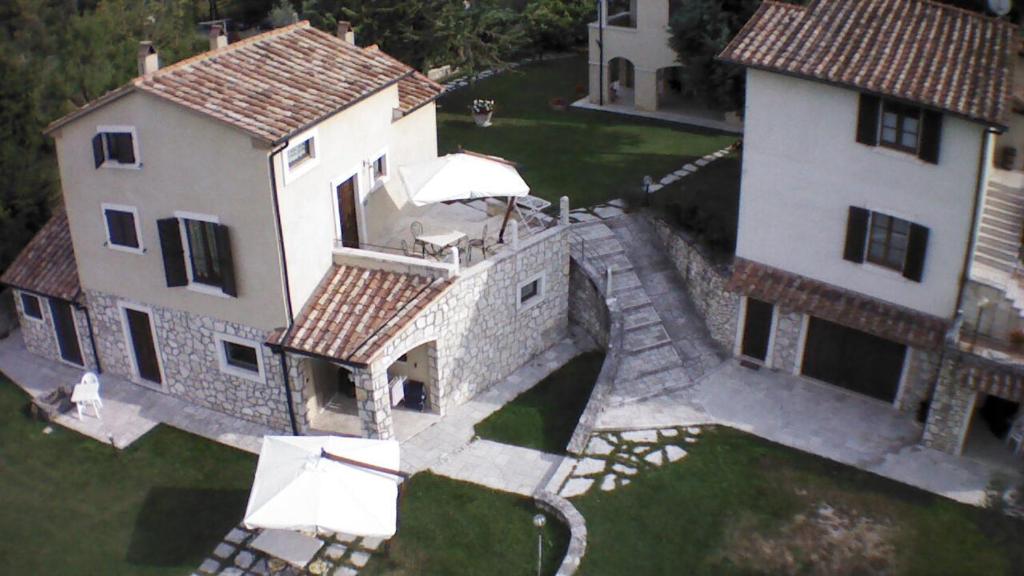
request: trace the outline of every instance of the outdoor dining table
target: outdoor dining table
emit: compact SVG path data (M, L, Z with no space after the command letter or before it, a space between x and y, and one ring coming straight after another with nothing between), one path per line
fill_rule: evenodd
M457 231L432 234L421 234L415 238L416 243L420 245L423 249L425 254L435 257L440 256L446 250L451 247L455 246L466 237L465 233Z

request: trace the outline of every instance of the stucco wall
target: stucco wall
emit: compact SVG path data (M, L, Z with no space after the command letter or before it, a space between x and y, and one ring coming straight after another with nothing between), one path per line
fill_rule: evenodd
M83 288L159 306L188 310L192 313L269 329L285 323L282 279L278 264L278 246L273 219L267 150L255 147L249 137L242 132L152 96L134 92L62 127L55 135L62 185ZM184 287L167 288L156 220L175 216L176 210L214 216L229 227L239 296L234 298L197 292ZM107 167L95 168L91 143L99 125L124 125L135 126L141 167L137 169ZM131 253L106 247L106 230L101 208L103 202L137 207L143 254Z
M855 139L859 95L853 91L750 69L747 76L746 115L737 255L947 319L953 315L965 248L969 239L979 156L983 142L983 127L948 115L944 116L939 165L928 164L909 154L858 144ZM899 273L867 263L857 264L842 260L847 216L849 205L861 206L930 227L930 236L922 283L904 279Z
M178 310L149 305L148 309L153 326L163 380L163 391L190 401L234 416L284 429L290 426L279 357L262 344L258 345L263 364L263 378L257 381L229 374L221 370L215 335L233 336L262 343L268 334L264 330ZM130 345L126 335L123 311L119 305L123 300L115 296L89 290L85 295L93 320L98 350L104 370L150 387L160 387L156 384L141 381L135 373L130 354Z
M382 212L390 214L394 207L383 188L375 188L371 178L369 163L385 152L388 156L390 179L398 179L398 166L436 157L436 123L433 104L428 104L408 117L393 121L393 110L398 107L398 87L392 86L323 122L316 127L317 149L316 165L297 176L286 175L286 152L281 152L274 158L293 309L299 311L331 265L334 241L339 238L335 186L355 174L357 185L360 242L374 244L390 222L373 219ZM293 137L292 142L304 140L304 134Z

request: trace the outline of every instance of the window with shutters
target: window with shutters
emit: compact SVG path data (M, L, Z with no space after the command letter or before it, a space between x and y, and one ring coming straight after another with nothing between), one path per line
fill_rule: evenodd
M107 237L107 246L113 249L137 253L142 253L141 234L139 228L139 219L136 207L103 203L102 208Z
M192 282L220 287L222 282L222 278L220 266L220 257L215 232L215 222L192 219L184 219L183 224L186 234L186 244L188 249L191 278Z
M879 213L872 212L870 222L870 229L866 259L871 263L902 272L906 259L911 223L901 219Z
M197 291L217 295L238 296L229 228L218 221L216 217L180 212L173 218L161 219L157 221L166 278L168 287L186 286Z
M919 151L922 112L921 108L890 101L884 101L881 109L879 142L883 146L911 153L916 155Z
M43 314L39 297L25 292L20 292L22 307L24 316L30 319L41 321L43 318Z
M95 165L97 168L102 167L136 168L141 166L135 128L128 126L99 126L93 140L92 145Z
M226 335L216 334L215 339L219 355L218 359L221 371L228 374L255 381L263 381L264 370L260 344L255 341Z

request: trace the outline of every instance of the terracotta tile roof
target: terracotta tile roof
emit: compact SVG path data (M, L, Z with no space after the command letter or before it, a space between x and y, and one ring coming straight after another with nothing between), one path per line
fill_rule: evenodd
M303 22L255 36L165 67L149 75L141 77L51 124L47 130L51 131L68 122L133 90L139 90L170 101L240 129L265 141L278 142L393 84L407 79L409 104L416 103L428 89L417 79L415 70L378 50L360 48L334 36L311 28L308 22Z
M1016 27L1007 22L928 0L813 0L805 7L768 0L764 2L718 58L735 64L828 82L916 103L991 124L1004 125L1012 84L1013 59L1017 48Z
M76 300L80 292L79 280L76 261L66 214L63 209L59 209L25 247L0 278L0 283L25 290L70 301Z
M946 332L949 324L946 320L896 305L865 295L839 288L832 285L737 257L727 289L761 300L774 303L784 308L808 314L893 341L924 349L937 349L943 346Z
M398 85L399 95L399 108L403 114L407 114L438 98L443 92L443 86L418 72L414 71L400 80ZM375 44L364 48L365 51L374 52L393 61L400 66L406 66L399 61L379 50L379 46Z
M279 333L271 336L268 343L282 346L286 349L334 359L351 364L366 365L392 337L414 320L418 314L450 285L450 281L410 274L367 269L348 265L336 265L328 272L299 315L289 335Z
M1005 366L996 363L970 354L965 354L961 357L963 361L958 372L961 384L971 389L995 395L1008 400L1019 402L1024 402L1024 368Z

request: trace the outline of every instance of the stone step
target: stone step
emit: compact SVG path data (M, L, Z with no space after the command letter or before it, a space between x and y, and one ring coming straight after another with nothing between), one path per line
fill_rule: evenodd
M1022 228L1024 228L1024 223L1014 222L1009 221L982 214L981 223L982 226L1000 230L1001 232L1017 236L1021 234Z
M613 237L600 239L586 242L583 249L588 257L605 257L625 252L625 251L618 239Z
M618 273L613 272L612 279L612 294L615 295L643 286L639 277L634 271L631 270Z
M998 185L996 186L990 185L986 192L986 200L993 198L1019 207L1024 208L1024 193L1018 189Z
M997 219L1011 224L1020 222L1021 216L1020 211L1003 209L1002 207L991 204L987 204L983 210L983 215L988 217Z
M670 343L636 353L627 353L621 359L616 381L642 378L650 374L682 366L682 362L675 349Z
M615 274L616 273L634 270L634 266L628 256L624 253L618 253L602 257L600 259L605 268L611 268Z
M623 313L624 329L628 331L641 328L655 324L660 324L661 320L656 310L651 306L634 308Z
M624 312L636 308L647 306L651 304L650 298L642 288L635 288L624 292L614 294L614 296L619 302L621 308Z
M1004 212L1020 214L1024 209L1024 203L1020 202L1016 200L1006 199L996 196L990 194L985 201L985 209L994 208Z
M1006 272L1011 272L1014 268L1012 263L1008 262L1004 259L1000 258L993 258L983 253L976 251L974 258L975 262L986 265L992 268Z
M992 230L982 225L979 231L978 241L979 245L985 245L1005 251L1012 252L1020 249L1020 243L1019 238L1015 238L1011 235Z
M613 236L615 234L602 222L596 221L577 224L572 226L571 231L573 235L583 239L585 241L596 240Z
M1017 252L1001 249L997 247L989 246L983 244L979 242L976 248L976 253L985 255L992 258L999 259L1011 264L1017 260L1018 256Z
M663 326L660 322L645 327L633 330L627 331L624 338L624 347L626 351L632 353L639 352L671 343L671 339Z
M620 406L639 402L662 395L666 392L691 386L693 382L682 367L676 367L651 373L636 379L630 380L617 381L609 397L609 404Z

